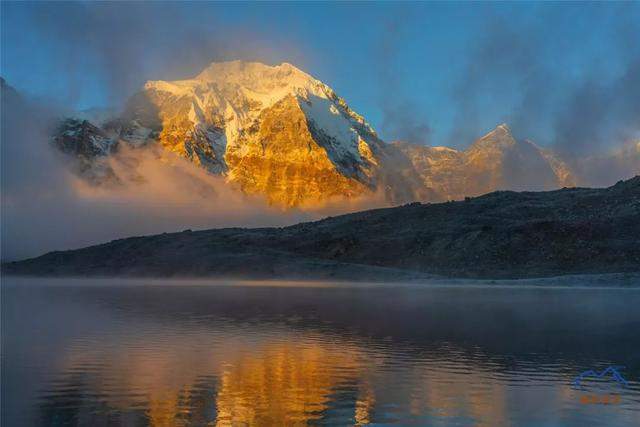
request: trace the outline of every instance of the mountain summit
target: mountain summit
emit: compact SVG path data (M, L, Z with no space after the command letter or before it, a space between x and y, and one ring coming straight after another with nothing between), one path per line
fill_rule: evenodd
M270 203L286 207L314 207L338 199L349 199L380 194L390 203L455 199L499 189L516 188L552 188L571 184L571 177L565 165L551 154L528 142L517 142L506 125L501 125L463 151L440 147L429 147L400 143L388 144L382 141L370 125L327 85L288 63L272 66L254 62L232 61L211 64L192 79L173 81L150 81L130 99L121 117L101 125L80 120L66 120L55 138L56 144L67 153L80 155L82 166L78 170L98 183L101 177L110 177L109 171L91 169L91 159L109 157L122 144L135 147L154 144L185 158L213 174L220 175L246 193L264 195Z
M200 165L212 173L225 175L229 182L237 185L246 193L264 194L271 203L287 206L309 205L324 202L335 197L355 197L375 190L380 140L371 127L325 84L287 63L271 66L253 62L232 61L212 64L193 79L172 82L152 81L146 83L143 90L132 98L125 113L126 120L158 132L158 141L163 147Z

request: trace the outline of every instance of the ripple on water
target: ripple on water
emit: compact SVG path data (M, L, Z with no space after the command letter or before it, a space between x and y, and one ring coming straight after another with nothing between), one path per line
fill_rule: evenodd
M77 287L3 293L3 329L11 335L3 344L3 371L12 374L3 378L3 421L11 421L6 425L123 424L172 425L240 424L259 425L399 423L403 424L481 426L519 425L614 426L640 425L640 359L640 336L626 327L637 322L640 293L611 291L607 296L589 291L513 290L517 304L512 304L504 289L411 289L411 297L395 297L386 290L363 288L319 289L216 288L103 286L86 291ZM628 387L618 388L608 380L587 381L586 390L575 389L573 378L584 369L601 369L611 364L624 364ZM580 399L583 394L621 396L616 404L587 404ZM588 322L574 321L592 316ZM34 313L27 320L22 313Z

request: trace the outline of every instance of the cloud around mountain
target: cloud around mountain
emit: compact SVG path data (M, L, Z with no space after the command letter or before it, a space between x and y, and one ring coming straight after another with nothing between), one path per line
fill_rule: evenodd
M211 65L192 80L150 82L132 96L124 112L101 119L85 117L59 122L69 112L28 100L3 82L3 259L21 258L54 249L76 247L112 238L194 228L282 225L335 213L408 202L458 199L498 189L539 190L573 185L597 165L615 163L619 157L591 158L582 169L573 168L552 153L526 140L516 140L507 126L502 124L464 150L386 142L328 86L289 64L272 67L261 64L234 62ZM640 152L635 145L626 148L621 174L636 173Z

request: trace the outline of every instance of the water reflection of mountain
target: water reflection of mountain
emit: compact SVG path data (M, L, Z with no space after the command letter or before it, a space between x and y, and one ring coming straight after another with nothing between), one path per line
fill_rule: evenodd
M101 319L93 332L74 336L64 348L58 376L48 384L40 402L42 424L50 425L83 420L91 424L212 425L238 424L269 425L285 420L287 424L354 423L405 421L434 425L450 423L484 425L503 425L514 418L514 402L535 402L551 413L578 403L570 384L576 371L607 361L627 365L627 378L638 379L638 361L633 351L640 343L634 310L640 295L630 290L625 298L608 298L608 290L445 288L426 291L372 288L184 287L135 287L47 288L42 297L62 311L82 307L86 316ZM638 404L638 382L631 385L631 398Z
M119 342L117 347L128 349L125 357L119 359L108 346L89 345L78 347L69 355L60 380L54 382L41 406L42 425L77 423L84 425L99 425L105 420L118 424L132 423L159 426L188 425L304 425L327 421L338 424L366 424L372 421L426 420L430 417L466 417L477 420L480 425L495 425L506 419L504 384L485 371L474 372L465 360L447 361L433 355L421 359L399 361L385 354L341 342L334 336L296 334L264 337L264 342L253 341L249 347L230 337L224 343L226 350L216 347L207 352L205 357L186 360L180 350L157 351L152 343ZM183 340L171 338L181 348L200 350L191 337ZM96 366L96 360L108 360L109 364ZM194 341L207 341L202 335Z

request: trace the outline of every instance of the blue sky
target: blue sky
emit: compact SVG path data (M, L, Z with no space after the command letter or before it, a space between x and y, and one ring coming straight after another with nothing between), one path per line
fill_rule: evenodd
M636 102L628 98L637 93L637 78L627 78L638 57L640 3L242 3L6 3L2 4L2 76L14 87L28 94L57 101L78 109L119 104L146 80L185 78L194 75L209 61L231 59L257 60L269 63L291 62L328 84L388 140L400 138L426 144L464 146L501 122L508 122L520 138L530 138L543 145L562 144L577 136L598 133L598 144L638 134L634 126ZM604 116L603 99L610 114L597 129L574 132L576 123ZM620 125L616 116L627 116L630 108L632 117ZM626 128L622 136L614 136L613 129Z

